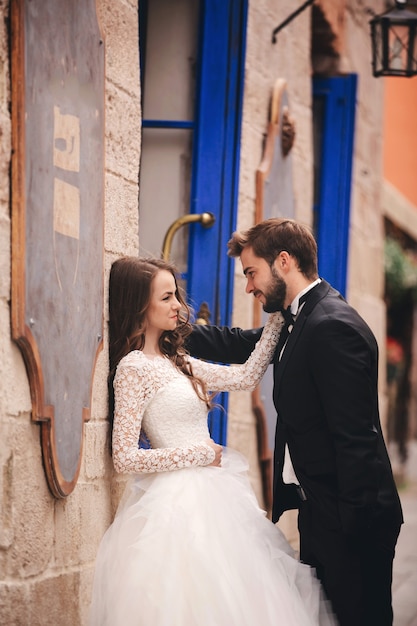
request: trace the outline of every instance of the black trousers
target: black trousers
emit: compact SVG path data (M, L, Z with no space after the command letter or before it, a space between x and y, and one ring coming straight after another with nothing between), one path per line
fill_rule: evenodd
M391 587L392 583L392 566L400 527L382 527L363 533L357 540L350 540L337 529L324 528L309 502L302 502L299 512L298 524L300 535L300 559L314 568L332 605L341 626L392 626L393 620Z

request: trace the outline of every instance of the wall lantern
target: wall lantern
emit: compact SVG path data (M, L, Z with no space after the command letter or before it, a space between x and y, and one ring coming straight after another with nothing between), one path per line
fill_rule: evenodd
M409 77L417 75L417 13L407 10L405 0L396 0L396 7L380 15L376 15L370 22L372 46L372 67L374 76L394 76Z
M417 75L417 13L406 9L407 0L396 0L396 6L382 14L374 16L370 22L372 46L372 69L374 77L385 76L411 77ZM315 0L307 0L272 31L272 44L276 43L278 33L309 6L313 4Z

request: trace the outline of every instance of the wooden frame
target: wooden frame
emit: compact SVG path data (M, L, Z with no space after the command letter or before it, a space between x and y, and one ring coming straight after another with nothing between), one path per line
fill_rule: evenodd
M12 140L12 271L11 324L12 336L22 352L28 375L32 404L32 420L39 424L44 467L49 487L55 498L66 497L74 488L80 471L83 442L83 424L90 416L92 378L97 357L102 347L103 325L104 146L104 46L97 22L95 0L87 0L79 10L76 0L44 0L35 7L27 0L11 0Z
M269 117L262 159L256 173L255 223L271 217L281 216L294 217L294 203L292 185L292 159L290 154L295 136L295 123L289 113L288 102L286 91L286 81L280 77L275 83L272 92ZM266 509L270 513L272 506L272 477L273 473L272 460L272 445L270 445L266 410L262 395L262 383L252 393L252 409L256 417L258 444L258 450L262 479L264 500ZM253 317L254 327L262 326L263 322L261 303L255 299L254 304ZM266 386L270 386L267 373L265 377ZM271 396L271 392L269 388L267 393ZM270 410L275 412L273 406Z

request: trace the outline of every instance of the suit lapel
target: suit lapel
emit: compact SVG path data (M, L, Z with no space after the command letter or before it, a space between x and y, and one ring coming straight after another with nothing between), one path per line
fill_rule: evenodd
M279 392L283 372L290 359L295 346L301 334L308 317L319 301L327 295L331 287L326 281L323 280L309 292L303 307L296 318L292 331L289 335L283 352L281 360L278 360L280 352L282 348L282 341L279 342L277 352L277 360L275 366L275 383L276 391ZM281 349L279 347L281 342Z
M281 360L277 364L277 370L278 376L277 375L278 388L280 382L281 376L290 358L292 352L297 342L303 327L306 320L306 315L301 311L297 318L295 322L291 333L289 333L288 337L282 356Z

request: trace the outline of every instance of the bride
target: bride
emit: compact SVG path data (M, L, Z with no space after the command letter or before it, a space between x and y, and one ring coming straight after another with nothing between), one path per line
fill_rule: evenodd
M114 521L101 540L96 561L90 616L90 626L327 626L335 622L313 570L298 561L282 533L265 515L259 507L246 475L246 460L237 452L217 445L209 436L206 414L212 405L211 392L243 389L252 390L258 385L272 358L283 322L281 313L272 314L253 353L244 365L225 366L204 362L190 357L182 346L190 332L189 311L179 291L173 267L162 260L125 257L113 263L110 275L109 299L110 361L110 405L113 463L117 472L129 474L129 479ZM146 438L151 447L139 447L139 441Z

